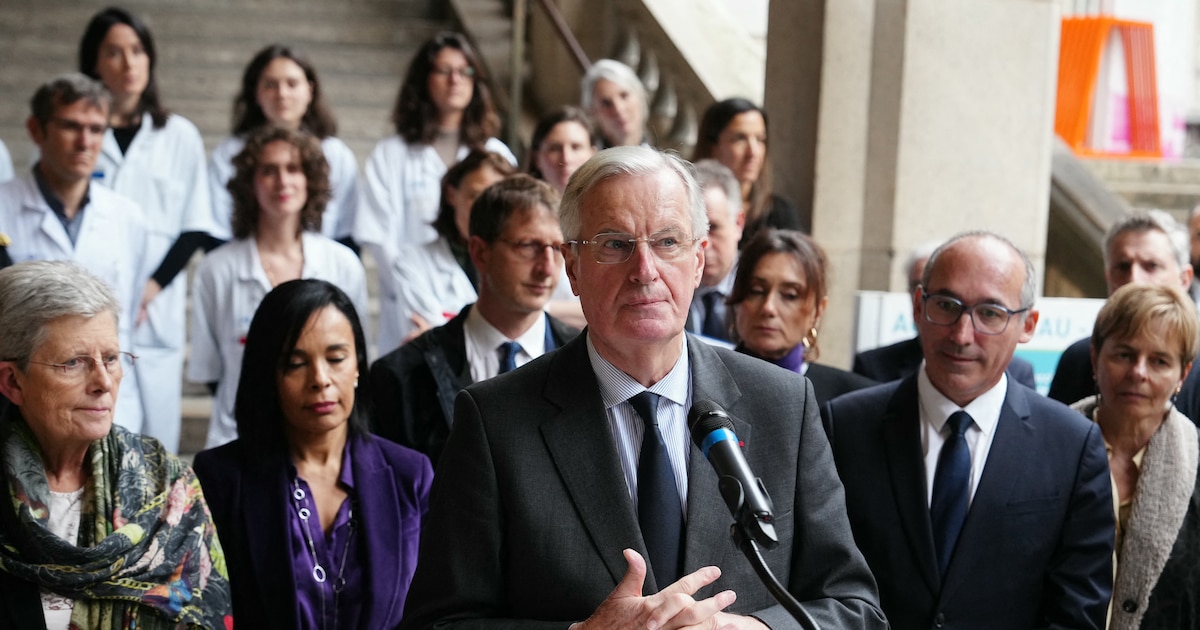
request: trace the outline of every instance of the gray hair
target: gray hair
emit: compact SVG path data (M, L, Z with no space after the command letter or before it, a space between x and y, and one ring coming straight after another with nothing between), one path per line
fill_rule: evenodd
M608 178L621 175L638 176L652 176L664 171L671 172L679 177L687 194L692 233L693 237L705 237L708 232L707 213L702 193L694 174L694 166L674 153L641 146L620 146L599 151L579 168L571 177L565 190L560 205L559 219L564 238L568 240L580 240L583 221L581 210L583 198L596 186Z
M720 188L728 199L730 221L736 221L739 212L742 208L741 199L741 187L733 172L727 167L714 159L709 158L697 161L694 165L696 172L696 178L702 192L710 188Z
M972 238L989 239L1002 244L1018 255L1024 266L1025 276L1021 291L1019 309L1033 308L1036 290L1036 281L1035 270L1031 260L1026 253L1005 237L988 230L971 230L954 235L944 243L937 247L929 257L922 276L922 290L928 286L936 261L940 254L958 241Z
M591 112L594 85L600 80L604 79L612 82L637 95L640 101L643 123L648 122L649 110L648 97L644 84L634 71L628 65L612 59L602 59L593 63L581 79L581 104L584 109Z
M1127 233L1142 233L1153 230L1159 231L1166 235L1171 245L1172 254L1181 270L1189 264L1190 244L1187 229L1179 223L1166 211L1155 209L1143 211L1136 211L1115 222L1109 229L1105 238L1103 256L1105 268L1109 266L1111 248L1118 237Z
M45 341L46 325L59 317L72 316L92 317L105 312L111 313L115 320L120 317L118 303L111 290L103 281L74 263L63 261L34 261L17 264L0 270L0 330L5 331L0 337L0 360L16 361L22 371L27 370L30 356Z
M41 128L45 128L58 107L84 100L91 106L107 111L111 109L111 94L101 82L80 73L67 73L55 77L39 87L30 100L31 115L38 123Z

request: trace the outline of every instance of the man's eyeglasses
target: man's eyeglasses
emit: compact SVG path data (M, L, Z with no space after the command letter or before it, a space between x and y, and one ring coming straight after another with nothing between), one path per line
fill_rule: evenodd
M70 358L60 363L35 361L30 359L29 363L53 368L61 375L68 379L75 380L81 380L94 371L98 365L102 367L108 375L114 377L122 374L125 369L134 367L137 357L130 352L120 351L114 354L107 354L98 361L96 357L84 355Z
M465 80L472 80L476 73L474 68L470 66L466 66L461 68L439 67L432 67L431 74L447 79L455 75Z
M1030 310L1028 306L1015 311L994 303L980 303L968 306L958 299L948 296L936 294L927 294L922 292L925 319L931 323L941 326L955 326L964 313L968 313L974 328L977 332L987 335L998 335L1005 331L1012 317Z
M539 241L513 241L501 238L496 239L506 244L516 252L521 259L530 261L538 259L546 249L550 249L554 253L556 258L561 257L561 243L547 243Z
M687 237L675 230L668 230L644 237L638 237L625 233L600 233L588 240L573 240L566 243L575 246L583 245L589 247L596 262L602 264L618 264L629 260L638 243L645 242L658 259L665 262L679 259L691 253L689 246L700 239L692 237Z

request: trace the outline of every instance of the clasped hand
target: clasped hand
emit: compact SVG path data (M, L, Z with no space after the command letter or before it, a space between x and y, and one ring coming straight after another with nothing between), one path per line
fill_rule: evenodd
M728 614L721 611L736 602L736 594L731 590L722 591L706 599L697 600L692 597L699 589L712 583L721 576L720 568L714 566L704 567L682 578L653 595L641 596L647 567L641 555L632 549L624 549L623 554L628 564L627 572L617 586L588 619L572 626L571 630L591 630L607 628L659 630L671 630L680 628L712 630L723 630L743 628L767 628L755 618Z

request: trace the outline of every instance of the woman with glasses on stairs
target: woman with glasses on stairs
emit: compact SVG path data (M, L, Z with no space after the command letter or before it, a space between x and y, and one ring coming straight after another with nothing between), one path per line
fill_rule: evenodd
M353 230L354 239L370 251L380 269L380 328L377 341L381 354L397 348L404 338L399 299L399 279L392 272L392 261L403 245L419 246L438 239L433 224L438 215L442 176L473 149L500 154L515 167L516 159L505 144L493 136L501 129L480 58L464 35L443 31L425 43L414 56L396 100L391 119L397 134L378 142L365 166L362 200Z

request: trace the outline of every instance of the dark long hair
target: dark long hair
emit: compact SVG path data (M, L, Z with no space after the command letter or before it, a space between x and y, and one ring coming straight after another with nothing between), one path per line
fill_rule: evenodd
M769 130L769 121L766 111L745 98L730 98L713 104L705 112L699 127L697 141L692 158L693 162L708 158L712 158L721 133L736 116L749 112L757 112L762 116L765 130ZM747 211L745 223L749 225L771 211L772 179L769 144L765 150L762 168L757 180L752 184L750 192L750 206Z
M146 113L150 114L154 128L161 128L166 124L169 112L162 104L159 96L156 75L157 56L153 37L148 28L141 20L131 13L118 7L109 7L94 15L85 29L78 51L79 72L99 81L100 77L96 69L100 47L112 26L122 24L129 26L136 33L149 60L149 74L146 87L139 100L139 114Z
M248 449L286 451L286 421L282 408L277 379L311 317L325 307L332 306L348 318L353 332L357 365L360 376L348 422L350 435L367 435L372 401L365 337L359 317L351 300L341 289L327 281L315 279L297 279L280 284L265 296L256 311L247 334L234 411L240 441Z
M267 66L276 59L285 58L294 62L302 69L312 89L312 99L301 121L301 128L320 139L336 135L337 129L336 121L323 99L323 94L315 68L304 56L290 47L280 44L271 44L259 51L246 67L242 79L240 92L234 100L233 115L233 135L243 135L254 129L269 123L264 112L256 100L258 83Z
M438 132L438 112L429 95L428 82L437 55L443 48L452 48L461 52L474 72L472 98L464 113L460 130L460 142L473 149L482 149L485 143L499 131L500 121L491 97L487 78L480 57L464 35L452 32L443 32L436 35L424 44L413 58L392 110L391 119L397 133L409 144L433 142Z

